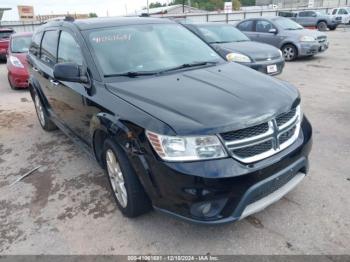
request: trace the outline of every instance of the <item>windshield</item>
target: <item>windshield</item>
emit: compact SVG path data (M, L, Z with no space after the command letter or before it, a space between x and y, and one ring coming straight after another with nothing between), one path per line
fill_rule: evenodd
M280 27L285 30L298 30L303 29L303 27L297 23L289 19L285 18L274 19L275 24L276 24Z
M168 70L174 68L187 64L193 64L201 62L217 62L222 61L221 57L216 53L199 38L179 24L147 24L145 25L132 25L89 31L88 38L96 56L98 62L105 76L112 76L118 74L124 74L128 72L152 72Z
M235 42L250 41L250 39L245 35L237 29L232 26L226 25L198 25L197 27L203 35L206 41L210 43L222 43Z
M10 35L14 33L13 31L0 31L0 39L9 38L10 36Z
M28 51L31 41L32 36L23 36L19 37L16 37L12 38L11 45L11 52L14 53L24 53Z

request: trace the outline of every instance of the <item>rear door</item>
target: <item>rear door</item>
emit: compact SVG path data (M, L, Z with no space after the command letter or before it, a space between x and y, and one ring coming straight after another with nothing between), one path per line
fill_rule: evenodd
M51 115L56 116L56 107L55 98L53 92L54 85L53 84L53 68L56 63L56 59L58 34L58 29L49 29L43 33L43 37L40 42L40 34L34 37L34 38L38 37L39 38L34 40L40 43L40 49L38 53L36 53L37 57L32 64L32 70L33 76L37 79L39 83L44 96L45 101L48 105Z
M257 41L257 36L255 31L254 33L254 25L255 21L253 20L247 20L242 22L237 25L237 28L250 38L253 41Z
M317 14L315 12L311 11L303 11L298 13L298 18L297 22L303 26L315 26L316 24L316 18Z

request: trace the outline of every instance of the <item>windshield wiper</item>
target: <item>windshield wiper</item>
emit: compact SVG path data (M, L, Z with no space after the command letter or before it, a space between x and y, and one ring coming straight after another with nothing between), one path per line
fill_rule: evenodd
M200 66L211 65L215 65L219 62L213 61L204 61L200 62L186 63L179 66L167 69L159 72L160 73L168 72L170 71L174 71L187 68L195 67Z
M108 74L103 76L106 77L119 77L123 76L132 78L135 77L139 76L154 75L160 72L150 71L130 71L128 72L116 74Z

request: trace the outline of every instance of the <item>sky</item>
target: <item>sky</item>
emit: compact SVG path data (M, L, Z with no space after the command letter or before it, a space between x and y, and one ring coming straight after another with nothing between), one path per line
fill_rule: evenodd
M78 13L88 13L93 12L100 16L117 16L135 13L135 10L139 10L147 6L147 0L0 0L0 8L7 7L12 8L12 10L4 12L3 21L19 20L18 16L17 5L27 5L34 6L34 11L35 15L55 14ZM170 2L170 0L149 0L149 3L158 1L164 3Z

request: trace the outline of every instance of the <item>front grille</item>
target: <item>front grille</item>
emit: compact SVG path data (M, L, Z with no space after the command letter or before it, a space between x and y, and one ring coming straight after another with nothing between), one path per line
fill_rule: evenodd
M251 204L271 194L277 190L285 185L296 176L297 173L290 173L285 175L284 175L277 178L269 182L264 184L260 187L255 190L251 199L250 198L247 205Z
M223 133L221 135L222 138L227 141L232 141L244 139L260 135L267 132L269 128L269 127L268 123L264 123L259 125L243 129L240 130Z
M317 40L319 43L323 43L326 42L327 38L327 36L319 36L318 38L317 36Z
M279 115L275 118L267 122L254 126L220 134L221 138L224 140L224 144L231 154L233 158L235 158L242 162L247 163L255 162L270 156L288 147L297 139L300 128L300 108L299 106Z
M279 136L279 144L282 144L289 140L294 134L296 129L296 126L294 126L294 127L283 133Z
M246 158L261 154L270 150L273 148L272 141L273 140L271 140L255 145L242 148L240 148L232 150L232 153L242 158Z
M286 113L280 114L280 115L276 117L276 122L278 127L282 126L283 125L289 121L294 117L296 113L296 109L295 108Z
M255 58L255 61L258 61L256 62L261 61L268 61L280 59L281 58L278 54L278 56L266 58Z

